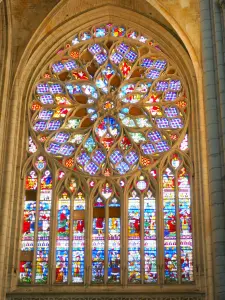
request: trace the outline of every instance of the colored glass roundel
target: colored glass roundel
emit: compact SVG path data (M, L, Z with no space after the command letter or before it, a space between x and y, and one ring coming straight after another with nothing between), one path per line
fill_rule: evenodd
M129 174L139 168L151 167L167 152L173 147L184 129L188 111L188 105L182 81L178 76L173 65L164 54L149 42L133 38L129 31L117 30L124 27L105 26L104 36L95 35L95 38L82 39L59 53L36 85L30 107L32 128L37 138L38 142L42 144L46 152L68 168L79 171L87 175L99 176L101 175L116 176ZM123 35L114 34L118 31Z

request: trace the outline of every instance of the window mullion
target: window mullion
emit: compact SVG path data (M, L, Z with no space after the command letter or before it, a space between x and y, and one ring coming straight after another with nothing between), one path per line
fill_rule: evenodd
M35 282L36 270L36 254L37 250L38 234L38 227L39 215L40 197L41 183L40 185L41 179L41 174L38 174L38 181L37 190L36 207L36 213L35 224L34 241L34 248L32 264L33 268L32 269L32 284L36 283Z
M53 189L52 200L53 198L52 207L52 212L53 210L52 219L52 240L51 259L51 268L52 279L50 283L54 284L56 281L56 248L57 240L56 242L57 236L57 232L58 214L57 208L59 196L60 195L56 193L55 188Z
M157 235L157 262L158 280L158 284L163 285L164 281L164 221L163 200L163 196L162 189L163 191L162 178L162 171L158 170L158 181L156 197L157 209L156 214L157 222L156 220L157 228L156 227Z
M105 243L105 251L104 256L105 254L104 261L104 284L106 284L108 280L108 245L109 241L108 237L109 231L109 205L108 207L109 202L105 202L105 235L104 239Z
M85 195L85 203L84 222L85 229L84 244L84 285L88 285L90 282L89 283L90 272L89 268L90 264L89 264L91 252L91 250L89 252L88 249L91 249L90 238L91 236L91 231L89 230L90 226L91 223L92 225L92 219L91 214L92 214L90 206L90 202L92 202L87 200L89 199L90 201L90 195L86 194Z
M176 214L176 240L177 258L177 270L178 282L180 285L181 281L181 268L180 264L181 260L180 255L180 223L179 210L179 206L178 189L178 174L176 170L175 175L175 196Z
M69 239L69 249L68 266L68 284L72 283L72 261L73 243L73 229L74 211L74 196L71 196L70 199L70 222Z
M86 235L86 256L87 254L86 267L87 272L86 281L88 285L90 285L92 280L92 235L93 217L93 200L91 196L88 202L87 200L88 207L87 210L87 219L85 220L90 220L90 222L86 222L87 227L86 225L87 230ZM90 249L90 251L87 251L87 249Z
M122 280L122 284L123 286L127 285L128 279L128 195L126 189L125 189L123 194L122 209L121 216L123 216L125 217L120 219L122 219L121 226L123 225L122 243L123 247L122 250L123 248L122 254L121 261L124 261L122 269L123 271L123 275L121 279Z
M48 281L51 286L54 281L53 279L54 277L53 272L55 272L54 264L55 260L55 250L54 252L55 246L55 238L56 238L55 234L56 222L57 218L55 216L55 211L56 203L55 199L57 199L55 190L56 184L56 179L54 175L53 177L54 179L52 189L51 211L50 218L50 230L49 249L49 259L48 257L49 263L48 267L49 269L49 277Z
M145 271L145 265L144 248L144 199L143 199L144 197L142 193L140 196L140 260L141 264L140 265L141 269L140 271L141 277L141 281L142 285L144 283Z

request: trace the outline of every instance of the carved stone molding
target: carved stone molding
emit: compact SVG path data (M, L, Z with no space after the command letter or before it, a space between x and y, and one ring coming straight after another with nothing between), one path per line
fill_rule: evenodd
M193 295L151 295L153 296L147 295L112 295L108 294L102 295L89 295L65 296L59 297L59 295L26 295L27 294L21 295L12 295L12 294L7 296L7 300L204 300L205 298L203 294Z

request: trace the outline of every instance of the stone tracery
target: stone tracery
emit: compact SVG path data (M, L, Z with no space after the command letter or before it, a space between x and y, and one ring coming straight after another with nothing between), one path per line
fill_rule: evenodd
M81 171L85 175L92 175L97 176L104 175L105 170L109 171L110 175L117 176L131 173L137 169L155 165L163 154L172 148L184 130L188 116L188 102L182 80L178 75L175 67L155 44L137 32L110 24L106 26L94 27L91 32L84 32L80 34L80 41L75 37L72 42L73 45L65 50L60 50L59 55L44 74L43 79L37 84L31 106L31 123L38 140L42 143L47 153L61 161L63 165ZM123 42L119 41L122 36Z
M32 166L48 183L34 186L26 185L27 200L25 202L24 221L29 223L23 232L20 281L24 283L49 283L49 260L54 258L54 283L65 283L82 284L89 281L95 284L121 283L120 277L132 284L159 283L159 276L163 276L165 283L174 282L193 282L192 234L191 227L185 223L191 224L191 209L189 171L183 156L188 159L188 134L184 136L188 126L189 104L182 77L174 64L161 50L155 42L134 31L109 24L105 26L95 27L90 31L82 32L74 38L70 44L60 50L35 86L30 104L30 125L33 138L29 138L29 151L32 156ZM57 221L53 221L53 233L57 229L55 245L56 249L54 256L49 250L50 213L46 214L42 200L48 208L54 194L53 178L49 178L50 171L46 170L47 164L45 155L58 170L57 195ZM159 213L156 208L160 200L158 194L163 193L163 212L164 226L159 239L157 234ZM120 260L122 236L120 222L128 225L128 236L122 254L125 259L122 266ZM92 245L90 249L85 248L87 213L92 223ZM77 196L84 187L81 181L89 178L83 198L86 204L82 208L74 207ZM32 206L37 203L37 218L32 222L28 219L34 217L36 210L29 210L29 190L34 190L35 199L31 200ZM164 264L159 257L159 244L164 239ZM28 251L36 252L32 262L24 260ZM186 184L182 189L182 193L178 194L179 185L176 180ZM35 171L31 170L27 177L32 182ZM38 225L38 234L34 234L34 224ZM112 178L112 182L107 182L107 177ZM159 191L163 180L163 191ZM178 208L182 213L182 217L178 215ZM173 173L173 181L169 175Z

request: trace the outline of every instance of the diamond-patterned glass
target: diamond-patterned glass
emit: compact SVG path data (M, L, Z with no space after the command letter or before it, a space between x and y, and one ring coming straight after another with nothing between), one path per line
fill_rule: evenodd
M152 144L143 144L142 146L141 144L142 151L143 149L144 154L152 154L156 152L155 149L154 145Z
M160 141L161 140L161 136L160 132L156 131L151 131L150 133L149 131L148 137L151 141L152 142Z
M105 160L105 155L99 150L97 150L92 158L92 159L95 163L100 164Z
M110 159L114 164L115 164L121 161L123 157L121 153L119 152L121 151L116 150L118 151L115 151L111 154Z

